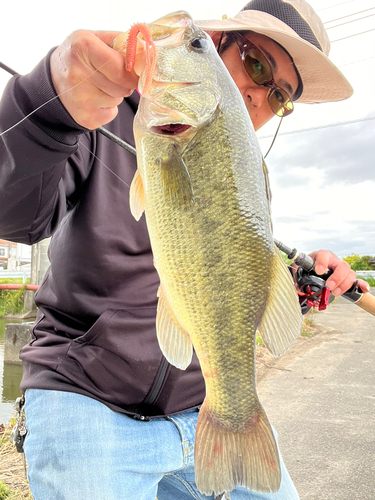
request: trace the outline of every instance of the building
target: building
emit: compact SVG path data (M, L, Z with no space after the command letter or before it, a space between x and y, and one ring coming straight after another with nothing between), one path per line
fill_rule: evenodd
M31 247L26 245L12 242L6 240L0 239L0 269L6 269L10 271L14 271L19 270L22 265L31 263Z

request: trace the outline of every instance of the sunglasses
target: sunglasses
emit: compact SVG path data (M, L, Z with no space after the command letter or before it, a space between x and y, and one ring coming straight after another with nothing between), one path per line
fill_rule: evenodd
M267 96L268 102L271 109L277 116L281 117L289 115L293 112L294 106L290 96L285 90L277 86L273 75L271 63L262 51L258 48L244 36L237 32L231 32L236 41L245 70L250 77L258 86L265 87L270 87Z

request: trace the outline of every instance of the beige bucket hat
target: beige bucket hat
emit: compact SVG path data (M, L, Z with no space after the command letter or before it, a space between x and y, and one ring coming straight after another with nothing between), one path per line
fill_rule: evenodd
M352 96L353 90L350 84L339 70L328 58L330 47L329 39L321 20L309 4L304 0L252 0L234 17L221 20L194 21L203 31L229 31L250 30L264 35L274 40L286 49L293 59L301 78L303 85L303 92L296 102L311 103L338 101Z

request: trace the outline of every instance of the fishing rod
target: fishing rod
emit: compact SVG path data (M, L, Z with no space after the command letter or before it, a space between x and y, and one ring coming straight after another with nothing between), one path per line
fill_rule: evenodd
M129 152L135 155L136 155L136 149L128 143L117 136L108 130L103 127L96 128L101 134L105 136L118 145ZM0 68L3 69L13 76L19 75L19 73L0 61Z
M313 307L317 307L320 310L324 310L333 298L329 290L325 285L326 281L333 272L329 270L323 275L316 274L314 270L315 262L308 256L288 247L283 243L275 239L276 246L292 260L298 267L295 278L299 289L299 294L301 309L304 314ZM368 293L363 293L359 287L356 281L350 289L342 295L344 297L375 316L375 297ZM96 130L124 149L136 155L136 149L125 141L103 127L100 127ZM11 68L0 61L0 67L9 73L14 76L19 74Z
M320 311L325 310L328 304L334 300L334 296L330 294L330 290L326 286L326 282L333 272L330 268L323 275L318 275L315 271L315 261L309 256L300 252L294 248L290 248L286 245L278 240L274 239L276 246L291 260L298 266L294 276L298 287L298 292L302 313L306 314L312 307L316 308ZM343 293L342 296L371 314L375 316L375 297L369 293L363 293L358 284L358 279L350 289Z

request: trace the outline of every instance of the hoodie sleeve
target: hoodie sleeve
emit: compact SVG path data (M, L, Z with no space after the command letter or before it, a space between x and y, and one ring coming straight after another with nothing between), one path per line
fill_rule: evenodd
M0 185L0 237L17 242L31 244L50 236L59 223L74 205L79 191L90 170L93 156L89 153L95 149L96 135L77 124L66 110L57 96L51 80L49 63L50 53L32 72L24 76L15 76L9 82L4 92L0 105Z

